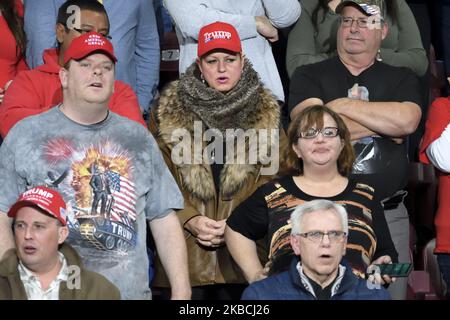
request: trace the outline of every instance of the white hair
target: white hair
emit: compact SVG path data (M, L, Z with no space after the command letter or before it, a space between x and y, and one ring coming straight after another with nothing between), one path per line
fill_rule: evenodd
M323 199L316 200L310 201L296 207L296 209L292 212L291 217L292 228L291 233L292 235L301 233L302 227L302 219L304 214L312 212L323 211L331 211L339 215L345 233L348 234L348 216L346 210L343 206L331 201Z

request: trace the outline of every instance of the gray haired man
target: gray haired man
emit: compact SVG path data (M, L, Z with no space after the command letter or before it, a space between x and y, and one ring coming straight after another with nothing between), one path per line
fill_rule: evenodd
M382 287L369 285L367 281L356 277L349 266L341 262L346 250L348 230L348 222L347 213L344 207L328 200L321 199L308 202L297 207L291 215L292 228L290 242L296 256L293 260L288 271L281 273L253 283L244 291L242 299L247 300L383 300L390 299L389 293Z

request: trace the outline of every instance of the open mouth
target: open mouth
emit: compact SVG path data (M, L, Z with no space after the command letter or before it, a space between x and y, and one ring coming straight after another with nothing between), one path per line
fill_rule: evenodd
M92 83L88 86L98 88L102 88L103 86L101 82L96 82Z
M25 246L23 250L26 254L33 254L38 250L35 247L31 246Z
M225 83L229 80L228 79L227 77L221 77L217 78L217 81L220 83Z

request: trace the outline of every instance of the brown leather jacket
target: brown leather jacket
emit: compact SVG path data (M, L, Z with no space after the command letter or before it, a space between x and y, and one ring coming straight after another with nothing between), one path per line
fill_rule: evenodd
M162 95L158 107L153 109L148 127L157 141L167 164L183 194L185 201L185 208L177 212L182 225L195 216L204 215L217 221L227 219L234 209L257 189L261 185L271 180L275 175L261 175L261 164L225 164L221 172L220 187L221 194L217 194L210 164L175 165L171 159L171 153L177 142L171 141L173 130L180 128L188 129L192 139L193 131L193 121L202 121L193 114L187 114L181 106L177 94L177 80L167 88ZM196 242L196 238L185 229L185 234L188 252L188 261L191 285L196 286L211 284L236 283L247 283L235 261L234 262L225 246L215 249L203 247ZM260 102L264 107L264 112L260 112L263 106L255 108L255 114L247 119L243 119L243 127L275 129L279 129L279 107L276 101L268 91L264 89ZM155 261L155 276L153 285L157 287L168 287L169 284L159 260ZM286 148L287 140L282 129L280 133L279 146L280 150ZM203 141L202 150L206 146ZM251 151L258 152L258 148ZM250 150L247 145L246 152Z

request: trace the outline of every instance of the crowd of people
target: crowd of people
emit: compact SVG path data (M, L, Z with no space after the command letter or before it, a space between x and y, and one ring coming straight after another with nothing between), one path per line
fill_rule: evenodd
M443 97L425 106L423 80L430 66L413 13L406 0L225 0L137 0L132 2L108 0L5 0L0 3L0 34L3 40L0 56L0 299L23 299L44 300L74 299L353 300L406 300L407 278L380 273L379 266L395 263L410 263L409 216L404 202L408 175L408 150L416 147L421 161L435 165L439 176L439 208L436 215L436 252L443 277L450 284L449 171L450 99ZM160 44L164 31L172 25L180 44L179 79L159 87ZM271 48L281 35L281 29L289 31L284 66L279 66ZM411 145L422 119L427 119L421 145ZM289 79L283 82L281 68L286 68Z

